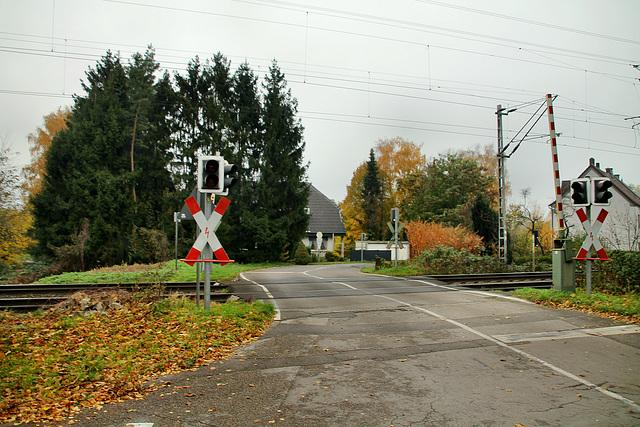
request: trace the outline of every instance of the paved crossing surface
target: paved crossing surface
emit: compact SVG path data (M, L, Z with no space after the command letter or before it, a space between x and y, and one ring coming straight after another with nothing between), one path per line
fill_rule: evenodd
M506 426L519 425L640 426L640 334L637 325L618 325L611 320L578 312L546 308L495 293L458 289L419 278L396 278L360 274L356 265L278 267L244 274L246 279L233 284L234 292L276 302L280 317L261 339L240 349L235 357L199 369L159 379L163 387L141 399L86 410L74 419L77 426L270 426Z

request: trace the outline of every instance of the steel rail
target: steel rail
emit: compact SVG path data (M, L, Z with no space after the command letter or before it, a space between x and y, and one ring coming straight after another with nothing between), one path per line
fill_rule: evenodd
M174 290L195 289L195 282L167 282L165 283L109 283L87 284L10 284L0 285L0 295L18 294L33 294L50 293L73 292L88 290L112 289L116 288L130 291L151 289L155 287L163 288L167 290ZM210 286L220 288L225 287L224 285L217 283Z
M61 302L67 300L69 296L53 296L49 297L26 297L4 298L0 298L0 310L23 311L31 311L40 308L50 308ZM220 302L226 301L232 294L219 292L211 293L211 301ZM193 293L185 294L183 293L178 296L190 298L195 298L197 294ZM161 295L161 297L168 297L173 295L166 294L168 295Z
M5 309L20 311L33 310L40 307L45 308L51 307L67 298L75 292L86 291L96 291L120 289L130 291L144 291L156 289L162 289L162 296L169 296L175 293L181 296L195 298L195 292L196 282L169 282L165 283L110 283L88 284L16 284L0 285L0 310ZM216 283L211 285L213 291L211 295L212 300L218 302L226 300L231 294L220 292L226 285Z
M552 272L548 271L543 272L522 272L500 273L467 274L436 275L424 276L426 278L440 281L446 283L458 282L462 283L473 282L484 282L488 283L510 281L517 281L526 283L526 281L545 280L552 280Z

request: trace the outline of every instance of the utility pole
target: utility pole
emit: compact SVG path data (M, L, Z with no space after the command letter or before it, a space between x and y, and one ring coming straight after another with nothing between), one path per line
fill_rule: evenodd
M506 115L510 112L516 111L514 109L508 110L497 104L497 125L498 147L497 153L498 159L498 174L499 196L499 222L498 226L499 252L499 259L505 264L507 260L507 249L506 206L506 160L507 156L504 152L503 139L503 131L502 116Z

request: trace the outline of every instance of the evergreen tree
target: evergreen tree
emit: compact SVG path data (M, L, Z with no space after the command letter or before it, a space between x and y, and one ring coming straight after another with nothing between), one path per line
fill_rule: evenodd
M151 126L157 122L151 115L154 102L154 73L157 68L150 49L144 56L136 55L127 67L123 66L119 56L109 52L86 75L87 80L81 84L87 95L76 97L68 123L68 129L57 134L48 151L43 189L32 198L38 249L41 254L57 254L62 257L80 257L66 262L71 269L119 263L129 259L129 240L134 227L156 228L160 219L166 216L157 200L165 196L163 192L173 190L165 167L164 148L158 141L159 129Z
M249 248L254 258L261 258L273 261L279 260L284 255L292 256L298 243L307 231L309 217L306 211L310 190L306 178L306 165L303 165L303 153L305 145L303 138L303 127L295 116L297 112L297 102L286 87L286 80L274 60L263 85L265 92L263 103L263 150L256 190L257 197L255 207L251 212L247 212L247 230L254 237L254 246Z
M186 76L175 74L176 89L174 118L175 127L173 151L174 155L171 168L177 188L181 191L181 195L186 198L195 186L197 157L201 155L212 155L218 152L233 164L235 149L229 138L235 115L234 104L233 76L230 71L230 62L221 53L214 55L213 60L201 64L198 57L188 63Z
M231 207L219 230L221 239L232 257L239 260L277 260L294 249L307 230L308 218L306 212L309 190L305 177L303 128L296 117L297 105L277 64L273 63L261 92L253 72L245 62L232 74L230 62L219 53L202 65L197 57L189 63L186 74L171 76L166 72L156 81L159 65L155 62L153 48L142 54L135 53L126 65L118 55L108 52L87 74L82 86L86 94L76 98L68 120L68 128L55 137L48 152L42 191L32 197L39 254L57 255L71 270L130 261L141 261L140 236L155 236L153 241L162 242L158 229L170 236L172 213L183 206L184 200L195 186L197 156L219 152L228 161L239 166L239 185L230 190ZM147 253L162 254L161 247ZM185 222L186 228L196 228L192 222Z
M366 170L363 181L362 200L362 204L365 220L365 228L368 240L383 240L383 228L384 224L383 217L384 202L383 197L383 188L379 170L373 149L371 149L369 160L366 164Z
M183 198L187 197L195 185L197 161L197 156L203 154L203 149L208 146L208 140L210 133L206 131L205 116L207 122L211 121L213 113L205 113L207 106L207 99L211 97L213 89L210 74L205 70L197 55L188 65L185 77L178 74L174 75L176 86L175 93L174 130L173 145L172 149L174 156L171 166L171 170L176 187L180 191Z
M231 130L228 135L229 146L235 151L228 158L229 162L238 165L237 184L232 189L228 197L232 201L219 230L220 239L225 241L225 248L229 256L239 261L249 260L246 248L255 247L255 240L247 228L246 220L257 206L256 189L256 184L258 180L263 149L263 142L262 109L257 82L257 78L246 61L240 65L233 77L233 97Z
M498 212L491 207L489 200L486 194L482 194L477 197L471 210L471 214L473 226L473 231L479 236L483 238L483 244L487 253L493 253L498 240Z
M129 128L131 132L131 146L130 157L134 183L132 187L132 194L136 212L136 227L154 227L163 228L170 227L171 210L170 201L167 196L174 191L170 174L166 167L170 160L171 128L165 119L171 110L171 104L166 103L167 92L172 91L166 76L156 83L154 74L159 68L159 64L155 61L153 48L149 48L144 55L135 52L126 69L127 78L128 104L130 119Z

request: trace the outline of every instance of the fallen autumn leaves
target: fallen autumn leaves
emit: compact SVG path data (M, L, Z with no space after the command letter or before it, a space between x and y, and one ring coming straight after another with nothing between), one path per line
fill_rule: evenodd
M274 315L274 306L260 302L249 303L233 302L213 305L209 312L184 299L166 299L158 302L131 301L119 310L109 311L108 314L77 317L51 312L20 314L0 312L0 422L16 422L60 421L85 407L142 396L144 382L163 374L180 371L206 364L229 354L235 346L257 338L267 327Z
M584 290L578 290L573 293L557 291L553 289L545 289L525 288L512 291L512 295L517 297L524 298L545 306L562 309L570 309L609 318L623 322L640 324L640 296L634 293L623 295L617 295L594 293L588 296Z

